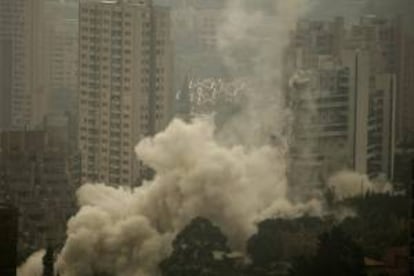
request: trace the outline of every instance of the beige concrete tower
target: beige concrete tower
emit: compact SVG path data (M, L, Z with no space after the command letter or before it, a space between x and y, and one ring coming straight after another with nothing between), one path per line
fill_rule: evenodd
M152 5L151 1L126 0L122 1L81 1L79 20L79 144L82 155L82 182L103 182L113 185L139 185L142 178L142 166L137 160L133 150L137 142L145 136L152 135L166 126L172 116L172 64L169 9Z

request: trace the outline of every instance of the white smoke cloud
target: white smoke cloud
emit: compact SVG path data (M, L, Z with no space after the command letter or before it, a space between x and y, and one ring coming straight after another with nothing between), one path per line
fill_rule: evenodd
M294 204L287 199L287 183L285 173L285 158L282 152L269 146L263 146L249 151L240 146L228 147L219 145L214 138L214 127L209 120L197 120L190 125L175 119L165 131L152 138L145 139L135 148L140 159L157 171L155 179L136 189L114 188L103 185L86 185L80 188L78 195L81 211L68 222L68 239L61 253L60 268L63 276L82 275L91 275L104 272L119 275L157 275L157 264L169 254L172 237L196 216L202 216L212 220L221 227L235 248L243 249L245 241L255 230L255 222L266 217L294 217L309 213L316 215L321 213L321 204L317 201Z
M214 221L229 238L232 246L242 251L246 240L255 230L255 223L267 217L296 217L306 214L320 215L322 211L321 202L316 199L306 202L291 202L288 198L288 192L286 172L289 113L284 102L282 69L284 50L288 43L290 32L304 6L302 0L275 1L275 15L270 17L259 11L252 13L245 9L238 1L233 0L225 13L228 17L218 35L220 51L235 75L239 71L251 78L251 89L244 111L217 135L212 120L195 120L190 125L175 119L164 132L140 142L136 149L138 157L157 172L153 181L147 182L141 187L133 190L126 188L115 188L103 185L83 185L77 193L80 210L68 223L67 240L60 254L58 265L61 276L69 276L105 274L128 276L149 276L158 275L158 264L170 253L173 236L195 217L202 216ZM281 142L274 147L267 145L271 135L276 135Z
M355 172L349 171L342 171L337 173L328 179L328 187L333 191L335 198L340 200L343 199L360 195L363 195L369 192L376 193L383 193L392 192L392 187L390 183L382 181L378 181L374 182L369 179L367 175L363 175Z
M235 0L230 0L226 12L226 18L217 35L218 48L232 75L246 77L249 81L249 90L246 94L247 100L241 112L224 126L221 134L220 139L231 144L241 143L246 146L255 145L260 145L268 141L270 135L274 135L286 144L289 132L291 115L285 104L285 94L283 90L284 80L283 63L291 32L294 28L299 16L306 11L307 0L274 1L273 10L247 9L245 3L249 1Z
M43 257L44 256L46 251L44 250L39 250L31 255L25 262L25 263L20 266L17 270L17 276L42 276L43 274L43 265L42 261Z
M158 172L153 180L136 189L108 187L103 184L82 186L77 193L80 210L68 223L67 240L60 254L57 265L61 276L90 276L102 274L129 276L158 276L158 264L171 252L171 242L176 234L195 217L202 216L214 221L229 238L232 246L242 251L246 240L255 230L255 223L268 217L298 217L305 214L322 215L323 209L320 200L315 199L305 202L293 202L289 200L286 174L289 113L285 106L282 85L283 75L282 70L284 49L288 43L290 31L306 4L301 0L275 0L275 16L266 16L259 11L249 12L237 0L231 0L227 12L228 17L218 34L220 52L234 74L240 71L251 79L252 86L244 111L224 128L217 139L212 121L206 120L196 120L190 124L177 120L173 121L167 129L152 138L145 139L138 144L136 151L140 159ZM330 185L340 199L376 187L368 180L360 186L360 176L345 172L331 178ZM267 145L271 134L275 134L282 142L275 146ZM34 258L36 265L42 262Z

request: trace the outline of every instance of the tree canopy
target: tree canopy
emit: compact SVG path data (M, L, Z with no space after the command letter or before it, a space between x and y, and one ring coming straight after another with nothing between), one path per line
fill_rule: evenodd
M173 243L173 251L171 255L160 264L161 271L163 276L192 276L196 275L205 276L220 276L224 275L233 276L240 275L236 270L233 263L225 256L231 252L227 244L227 239L218 227L213 225L208 219L198 217L192 220L190 224L179 233Z
M309 258L305 257L300 257L295 260L294 263L291 275L294 276L308 276L331 275L339 276L356 275L354 276L364 275L364 257L362 249L347 235L338 227L335 227L329 231L324 233L319 236L319 243L316 255Z

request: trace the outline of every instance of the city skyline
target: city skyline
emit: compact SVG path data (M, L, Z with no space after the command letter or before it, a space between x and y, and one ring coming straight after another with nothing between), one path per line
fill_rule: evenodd
M318 235L325 232L340 236L333 226L338 225L346 234L350 233L363 255L349 271L363 267L365 272L371 269L372 259L388 272L387 254L395 247L408 254L409 239L411 217L412 164L414 156L414 36L409 15L414 6L406 1L338 0L334 3L323 0L263 0L255 2L243 0L0 0L0 212L7 224L4 229L11 238L15 230L17 239L6 243L0 237L0 249L14 246L17 250L5 255L10 264L0 262L0 275L35 276L28 266L15 267L37 250L32 259L46 275L117 275L174 276L184 272L197 275L207 267L224 276L251 276L275 269L284 275L301 275L296 257L305 256L316 265ZM190 250L214 250L192 268L181 263L187 249L176 246L186 238L203 239L203 231L216 231L210 222L228 239L225 246L212 245ZM259 261L263 245L252 245L267 226L275 236L282 235L284 249L266 261ZM392 234L367 231L374 224L391 224ZM393 214L377 221L367 215L388 207ZM304 232L290 239L284 232L291 222ZM307 236L316 243L299 245L292 240ZM372 240L360 232L362 228L373 235ZM306 222L307 217L318 221L312 226ZM280 231L273 229L273 223L280 224Z

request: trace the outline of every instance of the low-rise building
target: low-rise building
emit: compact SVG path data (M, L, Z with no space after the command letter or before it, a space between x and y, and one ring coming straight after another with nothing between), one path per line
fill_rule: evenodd
M75 191L79 182L79 171L80 167L78 154L71 149L67 129L54 127L43 130L25 131L8 131L0 134L0 191L3 197L19 209L19 253L24 255L45 247L51 239L57 244L65 240L66 222L75 211Z

